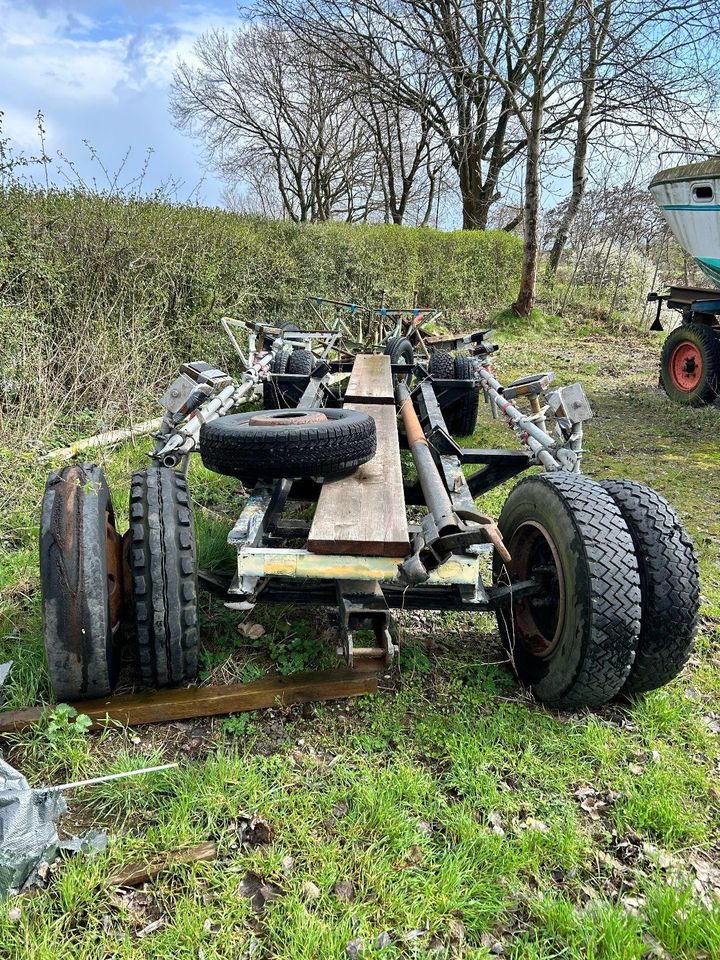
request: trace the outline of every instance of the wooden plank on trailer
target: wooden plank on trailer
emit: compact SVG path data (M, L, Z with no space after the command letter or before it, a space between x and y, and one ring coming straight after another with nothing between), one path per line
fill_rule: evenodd
M355 359L345 394L345 406L354 402L394 405L394 395L390 356L378 354L361 354Z
M341 669L266 678L243 684L167 689L145 693L121 695L72 703L78 712L91 717L93 727L102 727L107 719L126 725L161 723L191 718L212 716L324 700L337 699L377 692L377 676L361 675L346 669ZM37 723L44 711L51 708L32 707L15 711L0 712L0 734L18 731Z
M349 476L326 481L323 485L307 543L307 549L313 553L385 557L405 557L410 551L395 407L371 402L345 404L345 408L367 413L375 419L377 430L377 448L375 456Z

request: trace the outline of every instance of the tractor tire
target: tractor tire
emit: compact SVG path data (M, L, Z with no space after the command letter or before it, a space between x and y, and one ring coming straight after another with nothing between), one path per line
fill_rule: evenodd
M495 583L538 579L542 589L539 596L523 598L498 611L499 629L518 678L540 700L557 709L597 707L613 699L625 685L635 657L640 630L641 604L640 579L632 536L618 507L601 485L584 476L559 471L530 477L518 483L508 496L497 524L513 560L506 566L496 553L492 564Z
M698 624L700 588L698 563L692 540L675 511L661 495L643 484L627 480L606 480L601 483L620 510L632 537L638 562L641 591L641 622L637 653L629 675L621 691L621 696L646 692L665 685L681 672L693 649Z
M259 411L225 416L202 426L200 436L200 450L203 464L212 471L237 478L247 483L253 483L260 477L267 479L287 477L296 478L316 476L329 477L350 472L373 457L376 447L376 431L374 419L366 414L344 409L317 408L283 412Z
M476 385L456 400L447 400L441 396L439 402L449 433L453 435L468 436L474 432L477 420L480 392L480 386ZM443 351L433 351L430 360L429 371L432 377L442 380L458 379L463 380L474 379L475 369L471 357L464 355L453 355Z
M384 353L389 356L392 364L406 363L411 368L414 363L414 350L410 341L405 336L396 336L388 339L385 345ZM393 374L393 384L397 383L398 379L402 379L402 376L398 374ZM410 373L407 374L408 380Z
M686 323L678 327L668 335L663 345L660 364L660 374L661 384L669 398L682 404L693 406L701 406L714 402L720 394L720 330L701 323Z
M159 687L171 686L195 680L198 668L197 590L196 549L193 515L185 476L169 468L151 467L134 474L131 481L129 566L132 579L135 630L138 655L143 681L150 686Z
M279 379L274 378L263 381L263 403L265 409L281 409L284 405L284 399ZM269 372L273 374L281 375L285 373L287 368L291 353L283 350L274 354L269 367Z
M49 476L44 493L40 532L40 568L45 649L50 678L57 701L75 701L108 696L114 688L118 676L123 600L123 574L122 541L116 531L110 494L102 468L94 465L73 465Z

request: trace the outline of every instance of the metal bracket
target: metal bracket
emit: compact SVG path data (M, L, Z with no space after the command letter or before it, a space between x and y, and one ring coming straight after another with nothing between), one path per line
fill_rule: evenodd
M349 668L354 668L356 659L381 660L386 666L390 664L398 652L398 647L394 642L390 628L390 616L385 598L378 582L348 581L338 580L337 585L342 643L337 649L338 655L344 657ZM355 646L355 639L360 631L371 635L367 638L374 640L374 645Z

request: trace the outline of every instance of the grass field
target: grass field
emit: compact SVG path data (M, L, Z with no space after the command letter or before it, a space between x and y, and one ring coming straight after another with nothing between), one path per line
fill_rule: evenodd
M526 333L501 332L497 368L503 380L553 367L560 382L583 381L597 415L587 430L585 471L594 477L631 477L653 485L678 508L696 541L702 568L702 621L697 650L684 674L671 685L636 702L571 715L553 713L527 699L510 675L490 616L401 614L402 657L375 697L338 704L87 735L66 720L14 738L4 753L36 783L113 771L178 758L180 770L74 793L66 829L108 828L108 852L64 861L53 869L47 889L0 906L0 958L51 960L140 957L296 960L351 957L416 958L679 958L720 958L720 653L720 411L672 407L657 387L658 339L628 329L609 336L598 327L545 320ZM43 664L34 539L44 474L29 455L16 461L16 483L0 568L1 661L15 659L8 705L32 703L49 695ZM262 625L265 634L251 641L217 600L203 599L204 678L250 680L276 668L283 672L327 663L331 624L327 611L258 608L245 623ZM231 482L208 475L196 463L191 478L204 562L223 563L224 526L218 515L236 516L240 503ZM107 881L122 865L206 840L218 842L218 861L174 868L141 891L114 890ZM129 473L144 460L144 448L126 446L105 460L119 513L125 521ZM243 845L238 825L245 814L255 814L271 825L271 842ZM508 444L510 434L481 411L477 445ZM479 503L496 516L508 489L498 489Z

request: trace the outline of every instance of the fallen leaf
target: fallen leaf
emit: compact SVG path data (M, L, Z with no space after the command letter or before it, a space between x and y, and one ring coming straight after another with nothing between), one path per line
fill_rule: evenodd
M633 763L628 766L629 771L634 775L639 776L644 772L644 767L639 764L635 764Z
M346 948L346 953L349 959L350 960L358 960L365 947L364 940L361 938L355 938L347 943Z
M488 815L488 822L492 829L493 834L500 835L505 835L504 821L500 813L496 812L493 812Z
M247 847L253 847L270 843L274 836L274 830L270 824L262 818L252 814L242 812L237 815L237 825L236 827L238 838L241 844Z
M524 826L528 829L543 833L547 833L549 829L548 825L544 822L533 818L529 818L524 822Z
M260 638L266 633L265 629L261 624L255 623L250 624L246 623L242 623L238 625L238 632L249 639L255 640Z
M137 932L138 938L145 938L165 925L165 918L159 918L147 924L144 928Z
M318 886L310 880L303 882L301 889L301 893L304 898L308 900L316 900L320 898L321 892Z
M343 902L352 902L355 898L356 893L355 888L352 882L348 880L341 880L336 883L334 890L337 898Z
M240 882L238 889L240 894L250 900L253 911L259 913L265 909L266 905L279 897L282 893L282 889L276 884L271 881L267 881L254 871L248 871Z

